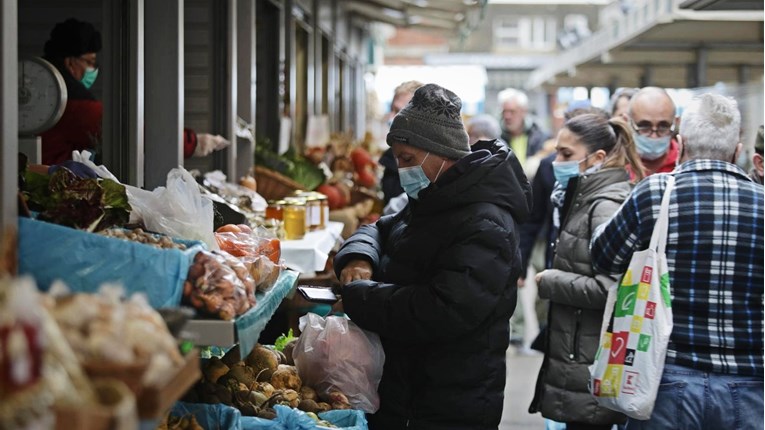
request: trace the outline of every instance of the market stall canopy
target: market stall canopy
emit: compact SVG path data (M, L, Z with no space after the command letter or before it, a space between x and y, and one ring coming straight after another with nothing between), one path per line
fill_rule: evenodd
M488 2L488 0L352 0L345 2L344 6L348 12L355 13L371 21L384 22L400 28L415 28L449 33L455 35L463 34L470 31L477 22L479 14Z
M526 83L527 88L574 86L589 86L636 87L651 85L673 88L698 87L720 82L743 82L763 79L763 2L759 0L652 0L614 2L601 12L601 29L575 46L563 52L556 60L534 71Z

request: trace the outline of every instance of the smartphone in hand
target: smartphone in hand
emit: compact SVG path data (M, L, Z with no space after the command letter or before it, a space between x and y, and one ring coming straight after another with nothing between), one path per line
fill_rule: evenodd
M305 286L298 286L297 289L300 293L307 301L311 302L333 304L339 300L333 291L329 288Z

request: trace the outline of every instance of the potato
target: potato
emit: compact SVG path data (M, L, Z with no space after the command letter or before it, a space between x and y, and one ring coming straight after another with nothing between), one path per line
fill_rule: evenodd
M277 369L273 374L271 380L271 384L277 389L284 389L301 390L302 382L294 366L284 365L279 365Z

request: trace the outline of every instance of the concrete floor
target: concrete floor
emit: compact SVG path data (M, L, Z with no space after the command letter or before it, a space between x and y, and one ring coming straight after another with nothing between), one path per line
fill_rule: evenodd
M543 430L545 426L544 420L539 413L533 415L528 412L528 408L534 393L535 383L542 360L542 354L532 355L524 355L516 354L515 349L512 345L507 351L507 380L505 390L505 400L503 414L499 430Z

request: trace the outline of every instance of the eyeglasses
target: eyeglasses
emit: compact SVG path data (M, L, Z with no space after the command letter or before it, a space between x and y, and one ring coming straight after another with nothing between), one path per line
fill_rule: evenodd
M630 124L634 131L643 136L649 136L654 133L659 137L664 137L671 134L674 130L674 123L661 122L654 128L653 124L649 122L645 122L641 121L640 123L636 124L630 119Z
M86 63L87 66L92 67L97 69L99 65L96 59L80 56L81 57L76 57L80 60L81 60Z

